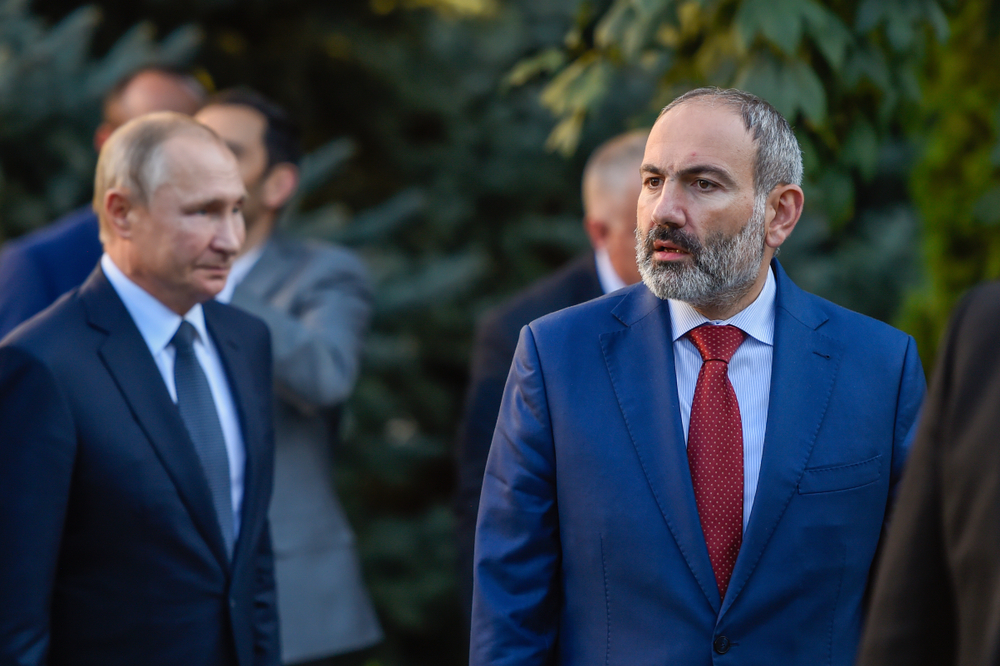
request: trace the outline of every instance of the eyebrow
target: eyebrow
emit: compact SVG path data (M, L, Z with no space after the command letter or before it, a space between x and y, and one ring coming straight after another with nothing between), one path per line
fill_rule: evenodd
M199 210L203 208L212 208L228 206L229 204L228 200L221 198L213 198L195 202L191 202L187 208L189 210ZM235 202L241 205L245 203L246 195L244 194Z
M682 169L675 174L679 177L687 177L701 175L712 175L724 185L728 187L734 187L735 181L731 174L726 170L719 167L707 164L697 164ZM641 172L663 177L667 176L666 172L655 165L646 163L640 169Z

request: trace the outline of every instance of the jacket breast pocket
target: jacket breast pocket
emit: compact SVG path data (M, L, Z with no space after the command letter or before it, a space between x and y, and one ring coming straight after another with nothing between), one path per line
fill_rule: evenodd
M877 455L864 461L842 465L827 466L805 469L798 485L798 494L810 494L848 490L864 486L879 480L881 473L881 455Z

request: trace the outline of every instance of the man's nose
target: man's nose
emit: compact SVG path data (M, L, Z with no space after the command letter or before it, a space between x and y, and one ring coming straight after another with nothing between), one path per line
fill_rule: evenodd
M223 216L219 223L213 243L214 247L219 251L229 254L237 254L241 249L245 236L245 227L242 212L238 211L231 211Z
M680 184L669 180L663 185L652 210L652 221L654 225L677 227L683 227L686 223L686 214Z

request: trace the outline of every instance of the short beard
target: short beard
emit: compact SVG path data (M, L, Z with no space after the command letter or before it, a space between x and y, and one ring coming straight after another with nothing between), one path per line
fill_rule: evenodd
M765 249L765 198L755 202L752 216L739 232L729 237L718 231L708 235L703 244L695 237L673 227L653 226L645 237L636 229L636 251L638 268L644 284L660 299L674 299L686 302L698 309L728 309L747 294L759 275ZM654 259L654 244L656 240L669 242L690 253L693 262L659 262Z

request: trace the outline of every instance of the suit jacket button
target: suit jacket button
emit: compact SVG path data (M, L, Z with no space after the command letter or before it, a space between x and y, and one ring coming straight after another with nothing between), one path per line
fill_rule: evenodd
M230 599L229 602L230 608L235 610L236 605L236 601L234 599Z
M724 654L728 652L731 646L729 639L725 636L720 636L715 639L713 646L716 653L720 654Z

